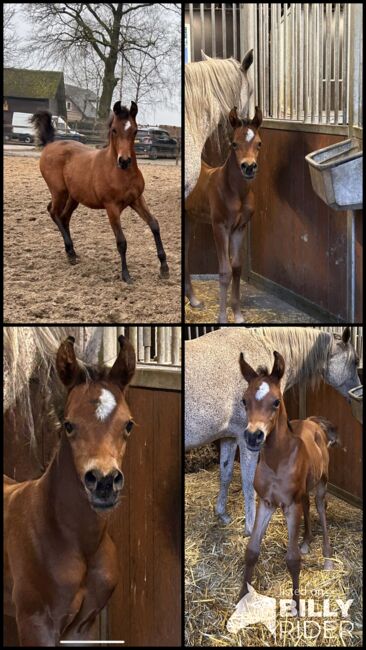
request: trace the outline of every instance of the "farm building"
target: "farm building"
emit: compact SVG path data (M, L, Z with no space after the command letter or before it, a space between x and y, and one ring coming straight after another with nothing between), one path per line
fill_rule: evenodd
M94 122L97 116L97 96L93 91L69 84L65 84L66 107L68 124L76 128L80 122Z
M13 327L5 328L4 349L5 386L4 453L5 473L19 482L40 477L52 459L60 436L60 421L63 417L66 394L55 374L55 358L60 342L70 335L74 336L76 357L90 366L101 364L111 369L118 354L118 337L123 333L133 345L136 355L136 372L127 392L126 399L136 424L136 437L131 433L122 467L125 480L121 505L110 515L109 532L118 549L119 581L112 597L98 619L93 638L112 641L121 641L129 646L180 646L181 636L181 444L180 425L181 355L180 328L176 327L55 327L43 328ZM12 648L17 645L17 635L13 618L6 616L4 622L4 645Z
M253 47L254 60L248 72L253 91L249 101L249 116L253 117L256 104L262 109L263 119L260 134L262 142L257 176L254 182L255 212L246 230L243 249L242 284L242 310L247 322L260 322L268 316L268 323L281 319L281 310L273 308L272 299L282 299L284 311L289 304L292 308L283 320L323 322L360 322L362 313L362 78L362 4L286 3L186 3L185 8L185 62L192 63L203 60L203 52L210 57L225 59L231 57L239 61ZM322 156L332 156L335 166L350 149L350 158L358 157L357 193L361 200L344 208L322 199L312 186L310 166L304 156L330 146L334 148ZM217 305L218 282L212 283L219 270L211 227L198 222L190 250L190 268L197 291L208 305ZM222 164L228 153L228 144L224 137L220 150L212 137L204 148L203 159L212 166ZM196 312L188 306L185 312L188 322L212 322L217 310ZM345 171L338 180L342 192L355 183L354 175L349 179ZM250 302L258 304L262 300L264 307L250 311ZM352 144L339 148L339 144L351 138Z
M61 116L66 119L67 115L66 108L64 79L62 72L19 69L15 68L5 68L4 73L3 104L5 129L12 124L12 117L14 112L29 113L33 113L39 109L48 109L55 115Z
M275 632L271 631L258 618L236 633L228 630L227 623L235 608L242 583L248 537L244 535L244 525L247 509L243 517L242 467L237 449L232 478L228 493L228 514L231 519L224 524L215 513L215 506L223 487L220 483L220 448L219 443L197 447L185 453L185 642L187 646L280 647L362 646L362 477L362 397L348 401L337 389L322 380L314 385L311 381L299 380L283 394L289 420L303 419L319 414L331 421L338 428L338 444L329 448L329 470L327 524L334 555L333 571L323 571L322 533L312 493L310 497L310 514L315 534L308 554L303 555L300 576L300 593L305 602L312 597L315 610L319 612L324 599L328 599L332 610L336 599L350 600L352 609L347 619L348 631L342 637L335 613L333 619L334 627L328 626L327 615L318 613L313 616L309 610L294 623L290 617L283 621L278 605L281 598L291 598L291 581L285 561L288 536L285 517L280 508L276 510L263 539L258 561L255 568L252 584L259 595L276 599ZM223 393L227 404L230 399L228 375L223 376L222 360L232 356L232 350L225 342L235 331L247 341L242 346L246 359L250 358L248 341L244 330L251 330L254 341L258 336L258 359L265 359L266 344L263 337L268 337L285 356L288 363L296 364L296 340L300 340L305 329L319 341L325 336L335 336L340 341L345 328L337 326L323 326L319 328L283 327L254 328L235 328L188 325L185 329L185 369L186 431L187 436L187 397L193 388L187 382L187 374L196 342L201 341L206 358L201 360L207 371L206 360L213 351L213 343L208 342L209 337L222 333L218 340L217 403L220 409ZM358 366L358 378L363 382L363 328L351 327L350 339ZM197 414L204 412L210 424L209 415L201 399L196 406ZM292 353L286 356L284 340L292 336ZM239 355L232 359L234 373ZM281 348L277 337L283 337ZM301 522L301 537L305 523Z

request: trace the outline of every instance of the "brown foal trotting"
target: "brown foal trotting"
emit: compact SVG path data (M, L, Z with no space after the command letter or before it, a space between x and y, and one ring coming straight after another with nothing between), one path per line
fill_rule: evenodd
M57 646L61 639L89 639L97 615L106 604L118 582L118 566L116 549L107 532L106 514L119 504L124 479L121 469L127 440L133 424L124 392L133 375L135 367L135 354L131 344L121 335L119 356L110 371L94 371L88 378L77 362L73 346L74 339L70 337L60 346L57 356L57 372L68 390L64 423L59 446L47 470L41 478L19 483L5 476L4 601L4 614L16 617L20 646Z
M53 220L58 227L64 240L65 248L70 263L75 264L78 260L71 237L69 227L71 216L79 203L93 209L106 209L115 237L122 264L122 280L128 283L132 282L128 269L126 259L127 242L120 223L120 214L128 205L147 223L153 234L160 263L160 277L169 278L169 269L160 235L159 222L152 215L143 197L144 179L137 165L134 142L137 130L136 117L138 109L134 101L128 110L118 101L114 104L112 117L109 122L109 145L101 150L94 150L78 142L70 141L53 141L55 132L49 111L37 111L32 119L41 142L45 147L40 158L40 170L49 188L52 199L47 208Z
M271 374L266 370L256 373L240 354L240 369L248 385L244 395L244 402L248 418L248 423L244 436L248 449L255 452L261 450L255 475L254 486L259 498L257 506L254 528L246 550L244 579L240 598L248 592L248 584L251 584L254 567L258 559L261 542L273 513L277 507L281 507L286 518L288 530L288 545L286 557L287 566L292 578L293 588L293 598L299 613L299 580L301 556L298 542L302 511L304 514L305 532L301 550L303 554L307 553L312 539L309 512L309 493L314 487L316 491L315 498L323 533L323 541L324 569L332 569L332 551L329 541L326 523L326 492L329 459L328 446L336 443L336 432L332 424L323 418L312 417L305 420L294 420L289 423L280 387L280 381L284 373L285 367L284 359L278 352L274 352L275 359Z
M261 142L258 130L262 121L262 114L260 109L256 106L254 119L250 120L238 118L236 108L231 109L229 120L234 130L230 152L223 166L213 168L202 162L200 175L195 187L185 202L186 219L185 224L185 291L192 307L201 308L202 304L195 296L191 282L188 265L189 245L191 222L195 220L211 223L219 262L220 304L218 322L227 323L226 309L228 288L232 278L231 305L236 323L244 322L240 309L240 296L241 256L245 226L252 217L254 210L254 195L251 185L257 170L257 160Z

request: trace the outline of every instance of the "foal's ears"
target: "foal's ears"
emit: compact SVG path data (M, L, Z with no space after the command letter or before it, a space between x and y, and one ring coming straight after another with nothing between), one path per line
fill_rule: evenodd
M136 363L136 357L134 349L132 345L127 338L122 335L120 335L118 339L120 346L120 350L117 358L108 375L109 379L118 385L123 390L129 383L134 375Z
M65 386L70 389L80 381L82 372L75 355L74 346L75 341L74 337L70 336L63 342L62 342L58 350L56 358L56 366L59 377Z
M138 112L138 108L137 104L133 101L131 101L130 111L129 111L131 116L134 118L135 118Z
M250 49L245 55L241 64L241 70L244 72L246 72L249 68L253 62L253 49Z
M255 113L254 117L251 121L251 124L258 130L262 123L262 113L261 109L257 106L255 108Z
M241 371L243 376L248 383L254 379L258 377L258 373L245 361L243 353L242 352L240 353L239 362Z
M351 331L349 326L347 326L344 330L342 334L342 341L347 344L350 339L351 335Z
M282 378L285 370L285 363L284 359L281 354L276 351L273 352L274 356L274 363L270 377L275 380L278 381Z
M239 127L242 126L242 121L238 118L237 113L237 107L235 107L230 111L229 116L229 120L231 125L234 129Z

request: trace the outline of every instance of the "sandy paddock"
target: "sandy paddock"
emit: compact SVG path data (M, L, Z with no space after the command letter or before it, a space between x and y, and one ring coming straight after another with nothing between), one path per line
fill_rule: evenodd
M91 210L79 205L72 218L70 227L75 247L81 261L72 267L67 260L61 235L49 216L46 208L50 198L48 188L39 170L39 160L35 158L17 157L5 157L4 235L5 321L10 322L179 322L181 318L181 199L181 167L174 165L142 164L141 168L146 182L145 197L153 213L159 220L163 240L171 272L169 281L159 279L159 263L152 234L140 217L130 209L124 210L122 224L128 245L127 256L130 273L135 283L129 286L120 281L120 259L106 212L102 210Z

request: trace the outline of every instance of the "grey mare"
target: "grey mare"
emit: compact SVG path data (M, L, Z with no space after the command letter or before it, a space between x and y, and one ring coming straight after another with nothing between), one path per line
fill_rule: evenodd
M244 434L247 424L246 412L242 400L246 385L239 368L239 356L242 351L246 360L255 369L261 366L271 367L274 349L279 351L284 358L286 368L281 384L282 393L298 382L311 383L323 379L348 399L348 390L360 384L357 372L358 359L350 338L350 329L346 326L342 336L313 328L297 327L276 327L262 328L226 327L187 342L185 346L185 444L187 450L221 439L220 450L220 488L216 506L216 513L225 524L230 522L226 509L228 490L231 481L236 450L239 445L242 483L245 507L245 535L251 535L255 516L255 497L253 483L258 453L249 451L244 440Z
M226 119L233 106L237 106L240 117L247 117L249 109L249 99L253 91L247 72L253 61L253 49L246 53L241 64L233 58L225 59L213 59L202 53L203 61L185 64L185 196L187 197L192 190L199 176L201 165L201 154L206 140L214 131L222 119Z

